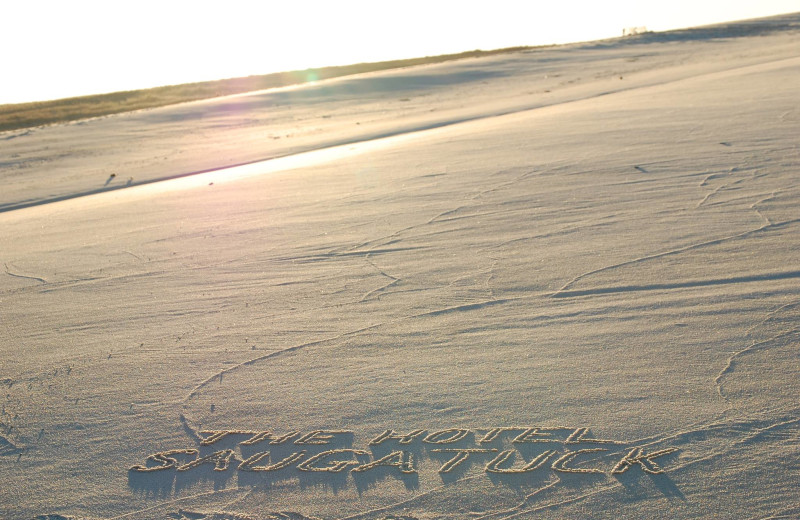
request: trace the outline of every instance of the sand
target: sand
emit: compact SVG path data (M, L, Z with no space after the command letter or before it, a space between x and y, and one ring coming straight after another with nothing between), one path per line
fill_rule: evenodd
M797 518L800 513L800 379L800 183L800 107L800 15L712 28L635 37L392 71L0 135L0 278L0 400L0 512L4 518L171 519Z

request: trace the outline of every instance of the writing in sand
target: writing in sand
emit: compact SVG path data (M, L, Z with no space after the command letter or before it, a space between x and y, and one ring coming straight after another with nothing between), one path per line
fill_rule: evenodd
M624 442L594 437L587 427L496 427L488 429L451 428L439 430L386 430L368 441L365 449L353 447L354 432L347 430L290 431L282 433L254 430L203 430L198 447L167 450L149 455L143 464L134 465L129 471L137 473L189 472L198 468L220 472L235 471L275 475L282 472L314 473L319 475L349 472L356 476L378 471L394 473L399 477L417 474L420 460L426 457L437 460L438 471L443 477L477 464L488 475L523 475L541 471L589 475L594 474L620 475L634 468L650 474L661 474L664 470L656 460L679 451L672 447L656 449L640 446L631 446Z

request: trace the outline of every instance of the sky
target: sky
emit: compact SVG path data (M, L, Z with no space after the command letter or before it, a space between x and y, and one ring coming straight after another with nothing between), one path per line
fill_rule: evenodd
M494 0L490 1L410 0L326 0L245 1L241 0L114 0L8 0L0 3L0 104L26 102L316 67L527 45L541 45L600 39L621 35L623 28L644 26L651 30L664 30L800 11L800 0Z

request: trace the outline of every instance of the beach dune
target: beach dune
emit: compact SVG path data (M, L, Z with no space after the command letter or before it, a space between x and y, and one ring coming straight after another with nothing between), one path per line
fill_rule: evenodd
M800 107L800 15L441 63L0 134L0 317L0 512L5 518L186 519L793 518L800 514L800 395L800 182Z

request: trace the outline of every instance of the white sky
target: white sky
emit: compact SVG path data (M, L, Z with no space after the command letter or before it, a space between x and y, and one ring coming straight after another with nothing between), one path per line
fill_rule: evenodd
M2 0L0 8L0 104L48 99L321 66L514 46L570 42L618 36L625 27L644 26L654 31L800 11L800 0L494 0L490 1L410 0L390 2L377 0L290 0L274 1L216 0L115 0Z

